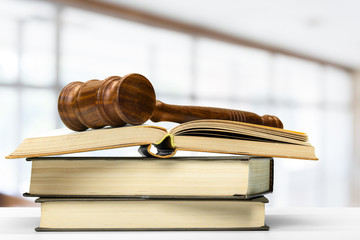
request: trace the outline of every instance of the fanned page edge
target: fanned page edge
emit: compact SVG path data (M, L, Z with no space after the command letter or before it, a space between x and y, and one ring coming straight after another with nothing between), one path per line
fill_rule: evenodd
M204 119L200 120L197 120L186 122L175 127L170 130L169 129L169 134L176 135L177 132L182 130L183 127L185 129L183 130L190 129L191 129L191 125L195 125L202 124L205 126L208 124L214 123L217 124L221 123L226 125L226 124L242 126L249 127L251 128L273 132L282 133L298 136L300 136L308 141L308 137L306 133L295 131L266 126L248 123L227 120L209 119ZM195 129L198 127L194 128ZM270 134L272 133L267 133Z
M255 127L254 126L267 129L279 131L283 131L291 133L296 134L306 135L306 133L302 132L285 129L273 127L262 125L249 123L243 122L233 121L229 120L213 119L202 119L198 120L195 120L186 122L172 128L169 132L171 133L173 129L179 128L182 124L182 126L191 124L196 123L219 122L217 123L228 123L244 125L249 126Z
M281 155L280 154L276 155L262 154L257 153L252 154L248 152L244 151L245 152L226 152L219 150L204 150L185 148L180 147L175 150L177 151L181 151L200 152L212 153L221 154L226 154L245 155L252 155L262 157L284 158L291 159L299 159L306 160L317 161L320 160L316 157L300 157ZM159 156L157 155L152 155L155 156ZM161 157L164 158L166 157Z
M43 137L27 138L18 146L16 150L9 155L5 157L6 159L25 158L47 156L75 153L118 148L126 147L135 146L147 145L160 142L161 140L165 138L168 134L166 129L161 127L155 126L141 125L143 126L136 126L116 128L106 128L97 130L93 130L81 132L73 132L69 134L52 136ZM35 153L27 152L21 149L28 147L34 140L39 146L43 140L43 145L46 143L46 140L51 140L55 141L60 138L78 138L79 136L95 134L101 137L102 134L106 134L108 133L114 136L117 134L121 134L122 131L130 129L156 129L161 130L163 134L156 139L147 139L124 143L124 142L116 144L98 144L98 146L90 147L84 147L80 149L77 148L51 151L51 150L42 152L36 151ZM47 146L42 146L41 149L48 149L48 144ZM66 142L68 139L62 139L62 142ZM95 140L98 138L94 138Z
M289 158L295 159L314 160L319 160L316 156L315 152L315 148L311 145L297 145L285 143L272 143L248 141L241 141L225 139L217 139L202 137L176 136L175 135L174 139L177 151L192 151L201 152L218 153L222 153L240 155L248 155L268 157ZM256 147L252 149L244 148L241 144L237 146L236 150L232 149L225 149L219 145L224 146L224 141L232 141L238 143L244 143L254 145L269 145L273 146L277 145L282 146L292 146L297 149L295 152L293 151L286 153L284 151L280 152L280 150L273 150L271 154L268 150L264 151L259 150L261 147ZM184 142L189 143L189 137L198 140L195 142L191 141L192 145L187 144L183 144ZM221 147L210 148L202 147L197 146L206 146L208 145L219 146ZM303 152L307 152L307 155L303 155L295 154L300 151ZM186 138L186 142L185 140L179 141L179 138ZM199 144L204 140L207 139L206 143Z

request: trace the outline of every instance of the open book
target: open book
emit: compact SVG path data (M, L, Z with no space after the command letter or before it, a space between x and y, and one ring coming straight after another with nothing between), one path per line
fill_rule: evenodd
M146 125L104 129L80 132L76 132L64 135L30 138L25 139L15 151L5 158L23 158L55 155L89 151L124 147L131 146L141 146L139 150L144 156L152 156L165 158L173 156L178 150L235 154L288 158L292 158L317 160L313 146L308 142L308 138L306 134L277 128L232 121L222 120L197 120L181 124L168 131L164 128L160 127ZM158 153L151 152L151 145L153 145L158 149Z

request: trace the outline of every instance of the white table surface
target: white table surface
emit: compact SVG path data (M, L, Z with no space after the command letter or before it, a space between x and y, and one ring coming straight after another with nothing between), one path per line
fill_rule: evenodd
M326 239L336 239L340 240L355 239L360 239L360 208L266 208L266 224L271 227L269 231L252 231L248 232L234 231L215 231L195 232L191 231L177 232L173 231L169 232L110 232L35 232L33 229L39 225L40 217L40 208L0 208L0 240L11 239L74 239L78 240L83 239L95 239L99 240L110 239L142 239L146 240L157 239L180 240L199 239L204 239L208 240L213 239L243 239L247 240L254 239L282 239L291 240L295 239L308 240L315 239L319 240Z

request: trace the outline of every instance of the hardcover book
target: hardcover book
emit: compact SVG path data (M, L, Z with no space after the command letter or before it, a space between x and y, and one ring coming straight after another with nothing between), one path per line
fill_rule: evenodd
M163 196L167 195L186 196L224 196L241 195L250 197L271 192L273 188L273 158L244 156L222 156L220 157L175 157L166 159L134 157L44 157L27 159L32 161L32 169L29 195L42 197L86 196L135 196L152 195Z
M317 160L313 146L308 141L307 134L276 128L239 122L213 119L214 120L197 120L181 124L168 131L164 128L146 125L103 129L73 133L62 135L33 138L25 139L16 150L6 158L23 158L56 155L63 154L132 146L142 146L139 151L145 156L151 156L164 158L171 157L179 150L235 154L302 159ZM154 144L158 149L158 153L152 153L150 148Z
M200 199L192 198L185 199L173 197L173 198L102 198L40 198L35 201L41 203L41 217L40 226L35 230L40 231L128 231L154 230L157 231L162 230L166 231L177 230L229 230L233 231L240 230L267 230L268 228L265 224L265 205L268 201L265 197L261 197L245 200L237 197Z

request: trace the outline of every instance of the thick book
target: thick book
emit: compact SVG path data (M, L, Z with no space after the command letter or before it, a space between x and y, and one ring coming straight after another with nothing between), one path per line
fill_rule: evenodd
M188 198L186 199L173 197L173 198L73 198L40 198L35 201L41 204L41 215L40 226L34 230L41 231L146 231L152 230L154 231L215 230L228 230L232 231L241 230L267 230L268 228L265 224L265 204L269 201L264 197L260 197L252 199L243 199L235 197L221 198L204 198L200 199L194 198Z
M267 193L273 191L273 158L244 156L223 156L221 157L176 157L167 159L135 157L44 157L28 159L32 161L32 168L29 194L33 196L45 197L84 196L100 197L109 196L135 196L152 195L163 196L167 195L188 196L224 196L241 195L249 197Z
M265 126L232 121L220 120L197 120L181 124L172 129L168 132L165 128L144 125L86 131L62 135L33 138L25 139L16 150L6 158L24 158L55 155L123 147L130 146L142 146L139 151L146 156L162 157L164 158L173 156L177 150L222 153L261 156L317 160L314 148L308 141L307 134L298 132ZM155 145L158 149L158 153L151 153L151 145Z

